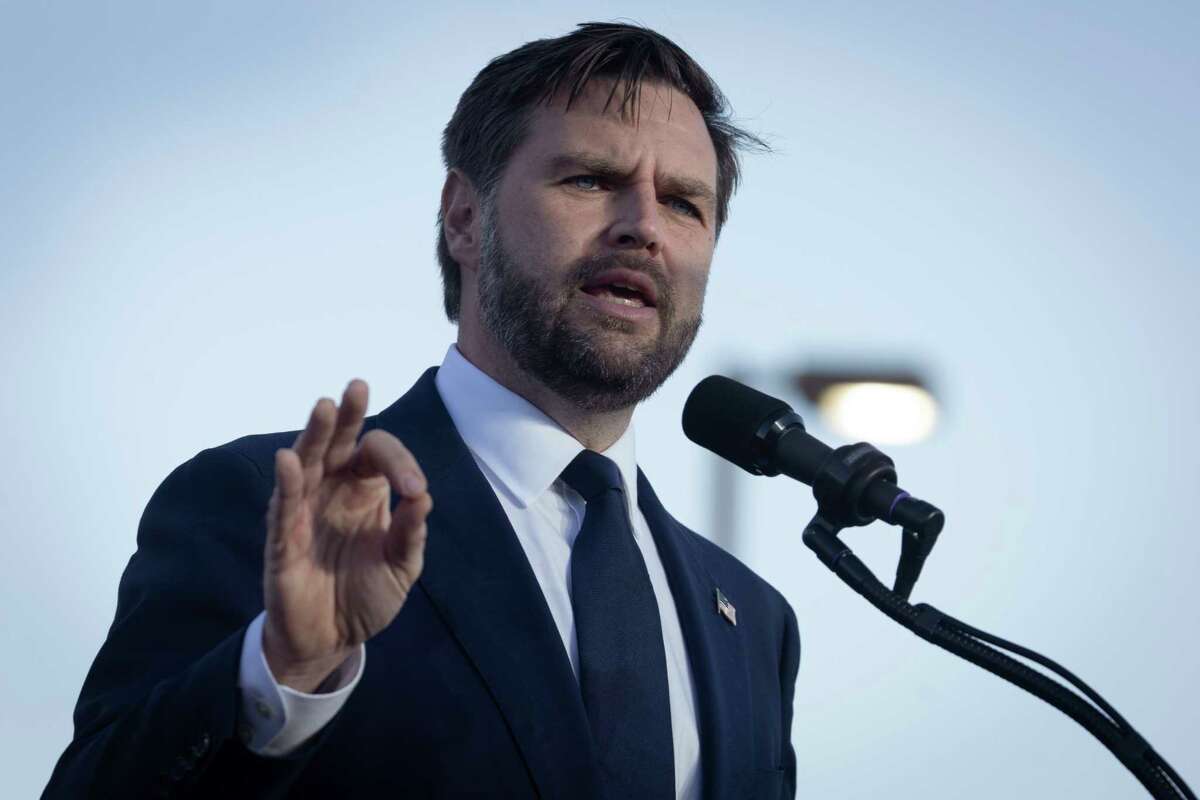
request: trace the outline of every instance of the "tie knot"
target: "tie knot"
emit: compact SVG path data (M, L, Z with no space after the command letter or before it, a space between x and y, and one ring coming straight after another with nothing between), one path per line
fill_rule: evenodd
M622 489L621 475L618 467L612 460L596 452L585 449L577 455L561 474L563 480L588 502L609 489Z

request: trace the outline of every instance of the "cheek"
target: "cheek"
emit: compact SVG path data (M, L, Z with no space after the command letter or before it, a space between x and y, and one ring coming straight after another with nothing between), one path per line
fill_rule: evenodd
M675 302L679 310L698 310L702 307L707 285L709 270L708 265L685 268L676 273L675 280Z
M513 231L515 240L511 245L516 249L526 253L539 264L554 265L570 262L580 257L585 250L586 234L586 222L576 209L572 209L547 197L527 197L514 205L509 229Z

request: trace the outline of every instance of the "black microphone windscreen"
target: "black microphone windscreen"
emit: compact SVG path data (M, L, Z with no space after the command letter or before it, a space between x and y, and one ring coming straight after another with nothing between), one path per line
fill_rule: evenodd
M685 404L682 421L685 435L694 442L756 475L762 473L757 466L759 440L755 436L766 422L793 411L787 403L724 376L714 375L703 380L694 388Z

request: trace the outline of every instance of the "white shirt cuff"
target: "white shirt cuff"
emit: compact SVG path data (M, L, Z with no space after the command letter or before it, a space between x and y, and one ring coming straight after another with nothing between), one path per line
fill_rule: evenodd
M340 710L360 680L365 666L365 647L361 645L325 683L333 688L328 693L308 694L278 684L271 672L262 649L262 632L266 611L258 615L248 627L244 638L239 667L238 686L241 692L241 717L238 734L246 747L259 755L279 757L288 755L318 733Z

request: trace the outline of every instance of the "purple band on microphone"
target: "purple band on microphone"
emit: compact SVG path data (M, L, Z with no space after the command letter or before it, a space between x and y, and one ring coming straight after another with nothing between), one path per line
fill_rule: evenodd
M889 521L890 521L896 505L903 499L910 497L909 492L901 491L894 499L889 507L888 516Z

